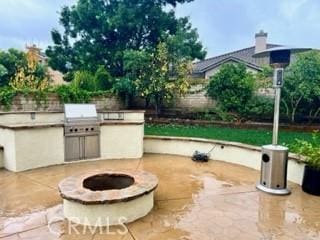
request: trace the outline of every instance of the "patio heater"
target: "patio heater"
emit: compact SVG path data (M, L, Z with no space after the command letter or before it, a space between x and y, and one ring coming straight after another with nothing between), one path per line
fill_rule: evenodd
M290 191L287 187L287 176L288 154L288 148L284 146L278 145L279 112L280 108L281 89L284 83L283 77L285 68L290 64L290 58L292 53L310 50L306 48L300 48L286 47L282 46L268 49L264 51L254 54L253 57L268 57L270 66L274 68L273 81L273 87L275 91L274 115L272 144L262 146L261 172L260 181L256 186L259 190L272 194L279 195L285 195L290 194Z

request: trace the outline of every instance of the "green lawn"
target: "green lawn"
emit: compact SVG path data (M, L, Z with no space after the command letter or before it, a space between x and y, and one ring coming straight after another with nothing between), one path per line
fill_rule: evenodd
M213 126L171 125L165 125L145 124L145 134L148 135L176 136L195 137L214 139L222 140L239 142L244 143L261 146L261 145L270 144L272 141L272 130L254 129L242 129ZM311 132L300 132L280 131L279 136L279 144L290 146L296 139L303 139L307 140L311 139Z

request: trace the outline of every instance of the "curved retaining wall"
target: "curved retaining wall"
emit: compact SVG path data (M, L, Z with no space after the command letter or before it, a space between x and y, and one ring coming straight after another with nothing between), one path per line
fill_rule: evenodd
M148 153L169 154L187 156L192 156L195 150L202 152L208 152L215 146L210 155L210 159L215 160L223 161L244 166L258 170L260 170L261 160L261 148L255 146L234 142L221 141L198 138L172 137L154 136L144 136L144 152ZM288 180L301 185L303 175L304 167L303 161L299 160L298 156L293 154L289 154L288 171Z

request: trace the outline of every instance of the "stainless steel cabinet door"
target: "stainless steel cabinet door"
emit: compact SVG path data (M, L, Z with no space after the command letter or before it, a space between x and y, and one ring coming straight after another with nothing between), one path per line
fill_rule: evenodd
M94 135L90 136L85 136L84 143L84 157L87 159L93 158L97 158L100 157L100 146L99 135Z
M81 140L79 136L75 137L70 136L65 138L65 161L70 161L77 160L82 158Z

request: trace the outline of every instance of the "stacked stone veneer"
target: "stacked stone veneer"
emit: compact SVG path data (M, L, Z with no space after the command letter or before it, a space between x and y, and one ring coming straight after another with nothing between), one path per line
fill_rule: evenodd
M18 95L14 97L12 104L8 110L4 106L0 106L0 112L30 112L35 111L35 112L39 111L52 112L62 112L64 111L63 107L63 103L60 102L59 97L55 94L51 94L47 97L47 101L37 102L35 98L31 96ZM121 101L117 98L112 96L108 97L102 96L97 97L92 97L91 103L95 103L98 111L109 110L118 110L123 109L123 105Z

